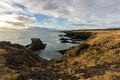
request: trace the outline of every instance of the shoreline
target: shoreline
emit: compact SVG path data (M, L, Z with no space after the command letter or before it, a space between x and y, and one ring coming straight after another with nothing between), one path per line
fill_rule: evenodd
M31 79L35 80L39 79L50 80L60 80L58 79L64 80L68 79L73 80L83 79L84 80L102 80L100 79L109 80L118 80L120 79L119 75L120 77L120 30L92 30L88 31L88 30L75 30L71 31L67 31L67 33L66 34L71 36L71 37L75 36L77 38L84 37L82 38L86 41L74 47L71 47L65 51L63 57L59 58L53 59L49 61L43 59L38 57L37 55L30 50L25 48L24 46L18 44L16 45L9 43L3 43L5 44L0 43L0 52L1 58L0 56L1 61L0 66L1 67L0 71L2 71L1 76L0 74L1 79L6 80L4 79L24 80ZM8 71L8 73L3 73L4 72L5 72ZM80 34L83 33L82 35ZM13 75L11 76L8 75ZM7 67L7 71L6 69Z

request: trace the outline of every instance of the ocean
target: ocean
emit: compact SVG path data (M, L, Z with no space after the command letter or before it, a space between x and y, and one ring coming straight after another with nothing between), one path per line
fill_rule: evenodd
M47 44L45 49L40 51L36 51L35 53L36 53L41 57L48 60L55 58L61 57L63 55L56 51L61 50L63 50L75 45L77 44L67 43L61 43L59 39L60 39L59 34L65 34L58 31L52 30L41 29L43 30L14 30L0 31L0 41L10 41L12 43L16 43L24 45L30 44L31 42L31 38L39 38L44 42L42 43L46 43Z

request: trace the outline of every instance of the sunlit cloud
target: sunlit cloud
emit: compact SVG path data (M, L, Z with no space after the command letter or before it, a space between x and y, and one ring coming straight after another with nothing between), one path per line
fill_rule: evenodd
M30 17L22 15L14 14L3 14L1 15L0 16L0 27L7 27L11 28L22 29L27 28L32 25L32 22L33 24L36 20L35 17Z
M57 25L60 26L65 29L66 27L66 30L69 26L73 26L70 28L84 28L83 23L86 27L85 28L90 28L94 27L95 28L101 27L102 28L106 26L107 27L119 27L118 25L120 21L120 15L119 17L120 11L120 0L1 0L0 3L0 22L1 26L8 26L10 23L11 27L13 26L17 28L25 28L36 25L36 23L38 24L39 22L39 26L43 25L48 27L55 26L55 28L58 28ZM62 24L61 24L59 18L63 18L62 20L66 22ZM39 14L39 18L35 16L37 14ZM16 14L17 16L17 17L15 16ZM5 25L6 24L8 25Z

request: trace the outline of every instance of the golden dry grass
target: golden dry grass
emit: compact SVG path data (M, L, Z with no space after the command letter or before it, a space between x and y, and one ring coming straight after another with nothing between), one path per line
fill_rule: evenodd
M68 49L63 58L61 59L65 60L61 63L56 65L58 66L62 66L63 69L66 73L71 74L75 76L77 76L78 79L83 80L120 80L120 30L113 30L109 31L109 30L107 31L82 31L85 32L91 32L92 34L92 35L88 40L83 43L79 45ZM77 32L83 32L81 31L74 31Z

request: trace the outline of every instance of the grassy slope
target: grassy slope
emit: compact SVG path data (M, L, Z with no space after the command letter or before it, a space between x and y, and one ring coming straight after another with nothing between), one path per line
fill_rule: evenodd
M120 30L102 31L94 31L90 30L92 31L83 31L86 32L92 32L92 36L85 42L77 46L69 48L62 59L63 60L62 62L57 64L56 66L60 66L64 71L65 72L79 79L80 78L92 80L94 79L97 80L120 80ZM77 32L82 32L80 31L74 31Z
M34 76L32 75L35 75L38 71L42 71L41 70L46 68L47 62L47 61L42 59L36 55L36 54L31 51L27 49L23 46L18 44L11 44L10 42L6 42L2 41L4 42L0 42L0 80L26 80L32 77L34 80ZM37 74L36 76L38 76Z

